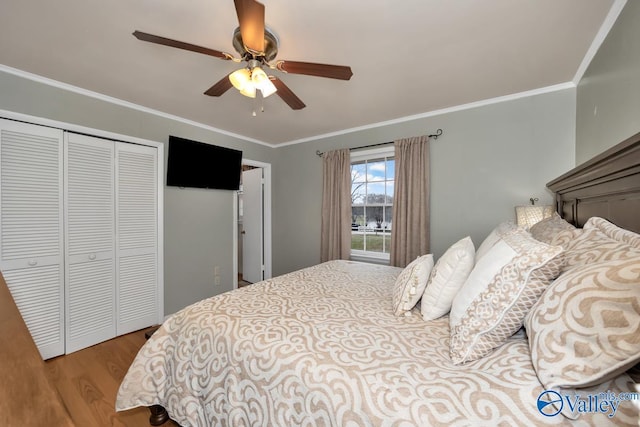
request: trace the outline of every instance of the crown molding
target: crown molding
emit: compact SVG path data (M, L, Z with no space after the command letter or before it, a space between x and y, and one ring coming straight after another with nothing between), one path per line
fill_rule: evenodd
M266 142L245 136L187 119L127 101L65 83L4 65L0 63L0 71L60 89L72 92L106 102L172 120L218 133L235 138L265 146L274 147Z

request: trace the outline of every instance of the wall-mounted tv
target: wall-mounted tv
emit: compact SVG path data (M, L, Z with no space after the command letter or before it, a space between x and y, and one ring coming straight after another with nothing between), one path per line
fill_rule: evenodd
M242 151L235 150L173 136L170 136L167 166L167 186L215 189L238 190L240 182L242 157Z

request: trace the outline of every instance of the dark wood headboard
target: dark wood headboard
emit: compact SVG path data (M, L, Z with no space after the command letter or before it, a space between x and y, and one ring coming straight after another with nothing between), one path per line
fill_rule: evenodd
M548 183L547 187L556 194L556 209L561 216L578 227L582 227L589 217L596 216L604 218L621 227L640 233L640 132L608 150Z

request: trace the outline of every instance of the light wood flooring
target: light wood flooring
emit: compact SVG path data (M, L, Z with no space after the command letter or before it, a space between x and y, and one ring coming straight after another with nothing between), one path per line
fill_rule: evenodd
M104 426L133 427L141 427L148 426L149 412L147 408L138 408L122 412L115 413L115 401L118 388L136 354L145 341L145 330L140 330L70 354L48 360L45 364L50 379L58 391L76 426L100 427ZM163 425L167 427L173 427L178 425L170 421Z

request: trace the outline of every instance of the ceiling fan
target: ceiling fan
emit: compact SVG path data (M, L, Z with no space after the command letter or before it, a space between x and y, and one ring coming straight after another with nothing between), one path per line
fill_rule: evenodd
M268 76L261 67L266 67L286 73L299 74L345 80L349 80L353 74L350 67L344 66L284 60L275 60L278 50L278 40L272 31L265 27L265 5L255 0L234 0L239 26L233 33L233 46L241 58L237 58L228 53L134 30L133 35L140 40L191 51L216 57L223 60L230 60L236 62L246 62L246 66L227 75L212 86L203 94L219 97L232 87L236 87L243 95L254 98L258 89L264 98L275 93L294 110L302 109L306 105L281 80L274 76Z

